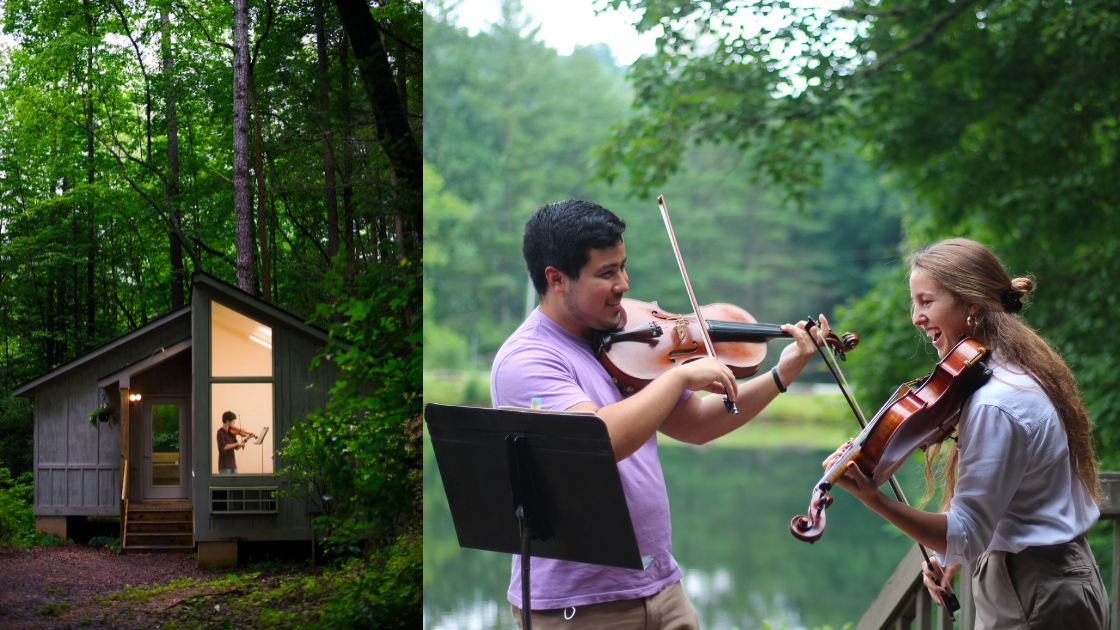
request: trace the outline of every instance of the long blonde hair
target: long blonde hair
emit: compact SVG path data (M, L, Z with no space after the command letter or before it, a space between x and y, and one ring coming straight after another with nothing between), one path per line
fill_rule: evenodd
M1017 311L1022 299L1035 288L1033 280L1027 277L1011 278L1001 262L983 244L964 238L954 238L920 248L908 258L910 270L921 269L965 305L974 305L978 308L970 334L977 341L1030 373L1052 402L1066 430L1071 470L1098 504L1102 497L1093 443L1092 422L1084 406L1074 377L1058 353L1018 316L1008 311L1008 307ZM957 473L958 453L955 441L948 441L929 447L925 455L926 501L932 495L934 484L933 462L944 445L949 445L937 471L942 493L940 511L946 511L954 494Z

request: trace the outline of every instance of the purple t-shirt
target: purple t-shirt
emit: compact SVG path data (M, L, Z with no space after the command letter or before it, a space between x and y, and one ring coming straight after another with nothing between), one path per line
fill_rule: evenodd
M534 557L531 566L531 602L535 609L553 609L644 597L655 593L681 579L681 572L671 553L671 528L668 498L658 454L656 432L641 448L617 464L641 556L656 556L656 560L644 570L623 569ZM531 407L532 398L540 398L542 409L563 410L589 400L600 408L620 401L623 397L609 375L593 355L589 341L568 332L536 309L500 348L492 366L491 393L493 406ZM507 599L516 606L522 607L521 559L515 554Z

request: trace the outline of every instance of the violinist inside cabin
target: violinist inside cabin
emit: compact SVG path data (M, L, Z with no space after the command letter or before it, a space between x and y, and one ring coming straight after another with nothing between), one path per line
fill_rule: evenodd
M932 479L931 465L941 445L947 445L947 455L941 458L941 512L928 513L886 496L852 461L837 483L916 541L937 553L931 562L946 567L941 582L932 577L936 568L923 563L924 584L940 606L947 586L964 563L977 562L972 581L977 630L1000 628L1072 628L1102 630L1108 627L1108 599L1085 533L1099 516L1100 490L1092 441L1092 426L1071 372L1057 353L1016 315L1035 283L1025 276L1012 279L999 260L983 244L957 237L919 250L909 258L912 324L924 330L943 359L965 335L991 350L991 378L968 398L960 412L957 440L931 446L926 455L927 479ZM846 454L846 444L823 462L827 471Z
M492 406L532 407L532 398L539 398L542 409L594 412L606 423L642 556L656 556L646 570L640 571L538 558L533 561L532 624L563 623L565 627L644 627L646 615L662 617L666 629L698 628L698 617L680 584L682 573L671 553L670 517L665 482L657 453L656 431L684 442L702 444L736 429L754 417L798 376L817 349L803 322L780 326L795 341L784 348L777 367L769 373L738 384L731 370L715 358L705 357L671 368L631 395L624 396L593 351L591 340L597 332L619 328L627 322L622 297L629 289L623 221L605 208L585 201L569 200L540 207L525 224L522 252L541 304L501 347L493 362L491 384ZM521 558L514 556L508 595L515 621L521 625ZM732 415L718 395L702 398L691 394L697 389L725 395L743 411Z
M225 411L222 416L222 426L217 432L216 436L219 455L219 472L223 474L234 474L238 473L235 455L235 450L245 448L246 441L238 442L236 430L232 423L237 419L237 415L231 411Z

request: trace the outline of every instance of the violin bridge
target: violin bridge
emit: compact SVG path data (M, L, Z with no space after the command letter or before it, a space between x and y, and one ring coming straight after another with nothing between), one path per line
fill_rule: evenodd
M678 343L683 343L685 340L688 326L686 322L683 317L679 317L675 319L675 331L678 336Z

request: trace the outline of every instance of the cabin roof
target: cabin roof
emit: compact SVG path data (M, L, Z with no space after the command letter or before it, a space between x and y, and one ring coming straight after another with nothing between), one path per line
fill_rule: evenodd
M83 353L71 360L18 386L12 392L13 396L31 397L36 387L86 363L145 334L191 313L189 304L159 317L144 325ZM191 284L192 298L195 291L200 285L234 302L239 302L260 310L284 323L324 342L329 339L329 334L321 328L306 323L296 315L245 292L205 272L195 272L192 276ZM103 382L110 384L121 377L136 373L170 357L170 353L163 357L152 356L119 369L99 379L99 385ZM175 354L191 346L189 338L165 348L169 350L185 342L187 346L176 349ZM155 358L151 364L130 372L130 368ZM115 380L105 381L115 376Z
M67 362L18 386L12 392L13 396L22 396L30 393L38 386L60 375L84 364L149 332L191 313L191 307L187 305L160 317L144 325L84 353Z
M147 357L126 366L98 379L98 386L104 388L121 381L121 387L128 387L130 378L156 366L192 347L192 339L188 337L168 346L160 348Z

